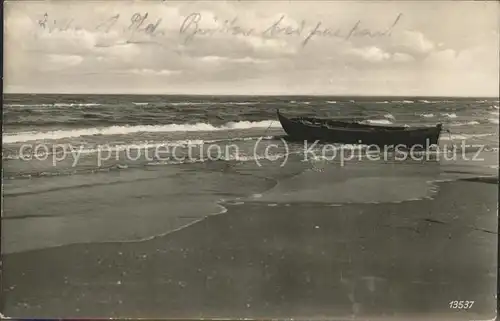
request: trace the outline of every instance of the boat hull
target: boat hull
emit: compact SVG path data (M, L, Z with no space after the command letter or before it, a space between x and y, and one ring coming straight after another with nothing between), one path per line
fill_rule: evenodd
M287 134L289 140L298 141L315 141L346 144L358 144L382 146L407 147L420 146L424 148L433 145L437 144L442 130L442 125L438 124L433 127L423 127L413 128L389 126L377 126L355 123L336 121L323 120L315 118L301 118L289 119L284 116L278 111L278 118L284 130Z

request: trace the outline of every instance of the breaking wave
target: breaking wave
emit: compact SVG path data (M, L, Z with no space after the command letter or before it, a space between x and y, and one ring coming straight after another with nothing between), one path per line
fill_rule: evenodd
M454 113L443 113L440 115L450 118L457 118L457 115Z
M50 104L6 104L3 106L8 107L84 107L101 106L101 104L97 103L54 103Z
M393 123L389 120L387 119L374 119L373 120L369 120L365 121L371 124L373 124L388 125Z
M475 138L492 136L496 134L489 133L487 134L460 134L442 135L440 138L440 140L463 140Z
M470 121L468 122L461 122L451 123L450 126L455 126L453 127L460 126L464 126L477 125L481 124L477 121Z
M198 139L186 140L179 140L156 142L138 142L126 144L106 144L92 147L81 145L80 146L69 144L61 144L46 152L42 151L42 152L35 153L31 150L27 149L21 154L17 154L19 153L2 155L2 160L9 160L28 159L32 157L42 157L55 154L68 153L91 154L101 152L113 152L130 151L145 150L163 147L167 148L176 147L180 147L187 148L191 146L198 146L208 144L223 143L240 142L260 139L261 140L272 140L277 138L274 136L256 136L254 137L249 137L207 140Z
M200 101L198 102L167 102L166 105L173 106L199 106L208 105L212 106L219 105L250 105L259 104L259 102L244 101L242 102L221 101L221 102Z
M208 123L186 124L152 125L122 126L114 126L99 128L90 128L70 130L62 130L42 132L21 132L13 134L6 134L3 138L3 143L11 143L31 141L42 140L54 140L56 139L100 135L120 135L144 132L186 132L209 131L218 131L242 129L277 127L281 127L278 121L271 120L253 122L249 121L230 122L218 127Z

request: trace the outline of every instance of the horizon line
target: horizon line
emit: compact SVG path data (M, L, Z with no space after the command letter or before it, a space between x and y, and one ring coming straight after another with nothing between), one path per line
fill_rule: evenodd
M9 92L7 93L3 92L2 95L103 95L101 96L110 95L137 96L192 96L205 97L209 96L232 97L276 97L280 96L291 97L383 97L388 98L392 97L403 98L423 98L421 97L430 98L500 98L500 94L496 96L484 95L466 95L462 96L456 95L383 95L379 94L373 95L349 94L340 95L336 94L331 95L327 94L214 94L198 94L176 93L124 93L120 92L110 93L75 92L74 93L66 92L62 93L54 92Z

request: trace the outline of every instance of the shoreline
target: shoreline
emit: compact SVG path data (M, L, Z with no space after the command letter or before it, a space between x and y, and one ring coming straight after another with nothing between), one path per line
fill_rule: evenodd
M226 214L228 211L228 206L238 205L240 199L248 198L248 194L246 197L234 197L228 200L226 199L221 199L215 202L215 205L221 208L221 212L209 214L201 218L187 224L166 232L141 238L142 239L116 240L84 243L86 242L78 242L74 243L57 245L45 248L39 248L7 253L2 253L2 255L7 255L54 249L67 246L80 245L105 244L138 243L147 242L157 238L161 238L180 231L211 218L211 217ZM439 188L440 183L445 183L459 181L475 182L489 184L499 184L499 177L497 176L478 175L470 178L454 178L439 180L431 180L427 182L435 185ZM426 197L415 199L408 199L403 201L381 202L377 202L355 203L353 202L324 205L321 206L338 207L353 205L368 204L399 204L409 202L417 202L430 198ZM293 203L293 202L285 205L286 207L291 206L299 206L303 205L308 206L315 205L315 202L308 203L306 202ZM259 202L260 204L274 207L273 202ZM259 193L260 194L264 193L276 187L277 182L275 185ZM20 219L16 217L11 218L2 217L2 220ZM15 197L19 195L7 195L10 197ZM252 204L252 201L246 201L247 204ZM463 174L476 175L478 174L465 173ZM36 216L40 218L44 216Z
M225 317L278 318L302 315L351 315L377 317L392 310L393 303L400 310L395 313L409 316L427 311L467 319L474 313L481 315L494 310L493 299L486 295L495 289L489 284L496 278L495 265L497 236L470 227L491 229L498 216L490 211L496 209L497 192L488 183L466 179L439 183L439 192L435 199L389 204L350 204L339 206L279 206L269 207L265 204L228 205L227 215L213 215L177 232L142 242L76 244L4 255L4 310L8 316L31 317L77 316L82 317ZM475 311L452 311L438 300L430 301L430 294L451 300L460 297L476 300ZM328 299L329 295L336 299L332 303ZM395 296L390 291L401 291ZM437 276L441 282L435 283Z

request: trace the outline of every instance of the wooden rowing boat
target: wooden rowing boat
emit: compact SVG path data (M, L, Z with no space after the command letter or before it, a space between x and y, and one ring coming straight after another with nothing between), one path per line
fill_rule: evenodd
M374 125L361 123L311 117L304 117L288 118L281 114L278 109L277 115L280 122L289 139L300 141L316 141L346 144L359 144L383 146L398 146L410 147L418 145L424 147L433 145L438 143L439 137L442 130L442 123L431 127L418 127L388 126Z

